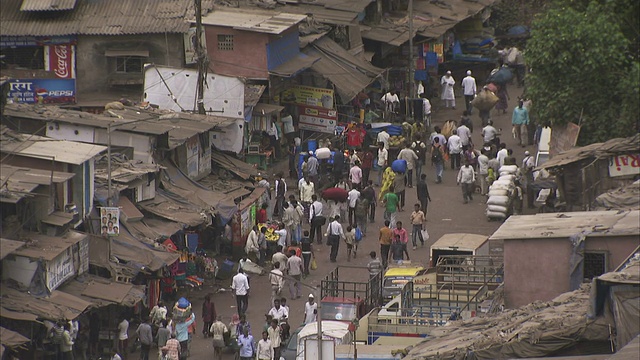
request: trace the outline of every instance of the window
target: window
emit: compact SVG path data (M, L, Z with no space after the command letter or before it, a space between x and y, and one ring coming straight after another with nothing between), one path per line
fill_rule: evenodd
M32 46L28 47L9 47L0 49L0 54L5 57L1 63L3 69L17 67L32 70L42 70L45 68L44 59L44 48L41 46Z
M142 73L143 65L143 57L116 57L116 73L135 73L139 74Z
M227 35L219 34L217 37L218 41L218 45L217 46L218 50L227 51L233 51L234 49L234 35Z
M584 280L591 280L595 277L602 275L606 272L606 253L589 252L585 252L584 257Z

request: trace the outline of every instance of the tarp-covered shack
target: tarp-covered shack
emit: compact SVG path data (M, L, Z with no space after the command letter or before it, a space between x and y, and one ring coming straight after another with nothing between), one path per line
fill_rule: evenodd
M588 210L592 208L594 199L599 195L611 189L619 187L637 179L640 174L640 133L628 138L616 138L603 143L597 143L571 149L554 156L537 169L544 169L555 175L561 199L566 202L569 210Z

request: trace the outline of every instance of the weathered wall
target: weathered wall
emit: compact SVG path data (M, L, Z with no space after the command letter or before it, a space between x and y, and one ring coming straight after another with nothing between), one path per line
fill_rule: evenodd
M269 40L267 34L237 30L226 27L206 26L205 27L206 45L212 68L215 73L224 75L233 76L244 77L252 79L268 79L267 58L267 52L266 48ZM234 35L234 50L218 50L218 35Z
M569 262L572 247L569 239L529 239L525 240L513 239L504 241L504 259L505 307L514 308L525 305L537 300L548 301L562 293L570 291L570 283ZM638 245L637 236L629 236L625 237L587 238L584 251L605 251L607 255L608 272L614 270Z
M105 54L105 50L149 50L149 57L145 62L181 68L184 66L184 57L183 34L144 34L140 35L114 36L78 36L76 58L77 80L77 93L100 92L108 90L107 77L115 71L115 64ZM141 80L144 74L140 73Z

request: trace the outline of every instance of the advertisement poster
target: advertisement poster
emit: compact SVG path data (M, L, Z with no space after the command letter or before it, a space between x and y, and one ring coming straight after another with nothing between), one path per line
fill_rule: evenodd
M337 110L331 110L319 107L305 106L299 106L299 123L298 125L300 130L306 130L333 134L335 131L337 123Z
M102 207L100 212L101 218L101 234L104 236L117 236L119 233L119 215L120 209L117 207Z
M76 103L75 79L18 79L10 81L8 96L8 100L17 103L61 104Z
M640 154L628 154L624 155L620 155L611 157L609 163L609 177L628 176L636 176L640 174Z
M68 279L74 276L75 272L75 268L74 266L71 246L47 263L46 280L47 287L50 291L54 290Z
M53 72L57 78L64 79L75 79L75 63L74 65L75 57L75 49L74 45L64 44L44 46L44 52L45 70L48 71Z
M282 93L282 101L284 102L321 107L327 109L334 109L334 90L330 89L319 88L304 86L295 86Z

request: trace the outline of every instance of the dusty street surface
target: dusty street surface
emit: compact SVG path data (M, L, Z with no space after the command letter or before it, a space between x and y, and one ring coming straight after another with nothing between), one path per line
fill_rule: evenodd
M429 265L429 246L445 233L463 232L490 235L500 226L501 222L489 222L485 215L486 199L478 194L469 204L463 204L461 189L456 184L457 171L446 168L442 184L435 184L435 172L428 159L423 172L427 174L427 179L432 202L428 204L427 227L430 237L425 246L412 250L409 244L409 253L412 261ZM252 328L252 335L259 340L264 323L264 315L269 309L270 288L267 276L250 275L251 287L247 316ZM510 89L509 109L506 114L491 112L495 128L502 128L501 141L505 142L508 148L512 149L517 160L520 165L526 149L535 155L536 147L530 146L523 148L517 145L511 134L511 113L522 90L514 87ZM212 359L211 339L204 339L202 335L202 323L199 316L204 296L208 293L214 293L217 287L207 283L202 291L193 291L189 298L198 317L198 330L192 343L191 359ZM368 224L368 233L360 243L356 260L352 259L348 264L365 266L369 260L369 252L373 250L379 252L378 230L383 224L383 208L379 206L376 215L375 223ZM305 281L312 285L319 285L320 280L337 266L329 262L329 247L313 245L319 267ZM218 314L223 315L223 321L228 324L232 315L236 313L236 302L230 292L218 292L211 297L215 303ZM302 299L288 300L287 304L290 308L290 323L292 330L299 326L303 319L304 303L310 290L303 288ZM456 110L440 109L433 117L433 125L441 125L447 120L459 120L464 106L463 98L457 98L458 106ZM410 225L409 216L417 199L415 187L406 189L407 198L405 210L398 215L398 220ZM473 143L482 144L480 121L476 110L472 117L474 124ZM346 264L346 246L341 243L337 265ZM230 280L219 283L227 290L230 285ZM289 297L288 287L285 285L282 296ZM365 280L360 278L348 278L344 280ZM230 359L232 355L224 355ZM309 230L307 225L303 230Z

